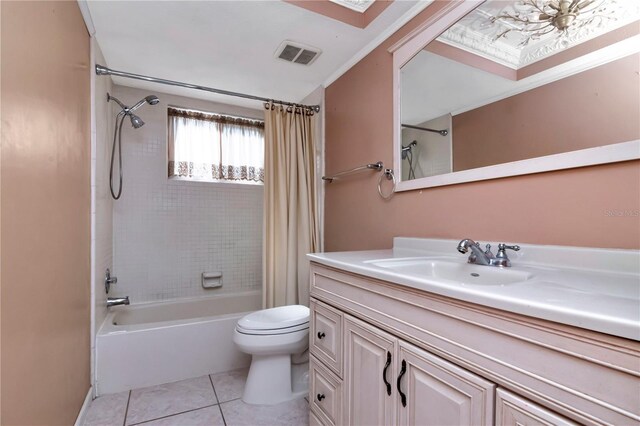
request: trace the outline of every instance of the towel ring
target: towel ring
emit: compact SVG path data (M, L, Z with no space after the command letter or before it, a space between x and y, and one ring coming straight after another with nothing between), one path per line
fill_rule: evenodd
M392 169L385 169L380 175L378 181L377 187L379 195L385 200L389 199L394 195L397 183L395 175ZM385 197L382 190L382 180L383 176L387 178L387 180L392 180L393 185L391 191Z

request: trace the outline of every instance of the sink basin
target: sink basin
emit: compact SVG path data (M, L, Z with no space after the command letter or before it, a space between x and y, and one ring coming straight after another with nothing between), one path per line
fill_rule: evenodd
M392 270L398 273L430 278L454 282L465 285L505 285L517 283L525 281L531 278L533 274L522 271L516 271L508 269L435 259L422 258L408 259L389 259L369 261L368 263L374 266Z

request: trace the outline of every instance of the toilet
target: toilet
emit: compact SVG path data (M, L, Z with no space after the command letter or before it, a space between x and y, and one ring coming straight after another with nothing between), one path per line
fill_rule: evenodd
M259 405L273 405L306 395L308 391L309 374L308 369L309 321L309 308L301 305L291 305L257 311L244 316L237 323L233 339L239 350L253 356L242 399L245 403Z

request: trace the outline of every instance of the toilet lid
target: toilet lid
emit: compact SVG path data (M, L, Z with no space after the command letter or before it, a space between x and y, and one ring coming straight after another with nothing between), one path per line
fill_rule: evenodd
M276 330L294 327L303 325L309 322L309 308L301 305L291 305L261 310L252 313L245 316L238 321L238 327L247 330Z

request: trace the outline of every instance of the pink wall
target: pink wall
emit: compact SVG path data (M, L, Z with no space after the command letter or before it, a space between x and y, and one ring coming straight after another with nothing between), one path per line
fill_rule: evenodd
M456 171L610 144L640 139L640 127L637 120L640 115L640 83L638 77L640 70L640 54L636 54L470 111L453 116L453 169ZM518 143L503 143L507 139Z
M1 268L1 366L0 425L70 425L74 423L90 387L90 240L91 187L90 172L90 39L77 3L68 1L33 2L4 1L1 5L1 127L0 243L2 247Z
M626 248L640 248L640 218L632 216L640 209L640 160L620 163L397 193L390 201L383 201L376 191L377 173L364 174L332 184L326 184L325 229L325 251L385 248L391 247L393 236L435 237L455 239L469 237L478 240L496 240L525 243ZM392 56L386 49L446 3L435 2L327 88L325 97L326 131L326 171L332 172L379 160L392 165ZM624 216L624 211L630 211L633 215Z

